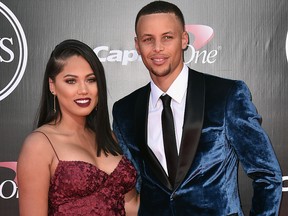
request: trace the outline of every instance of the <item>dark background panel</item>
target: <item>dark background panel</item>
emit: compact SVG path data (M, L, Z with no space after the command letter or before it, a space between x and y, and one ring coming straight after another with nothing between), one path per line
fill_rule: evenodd
M108 88L108 99L110 112L114 102L149 81L149 75L140 60L126 61L122 58L129 53L130 59L135 51L134 44L134 22L136 14L140 8L150 1L130 0L121 1L113 0L53 0L49 1L27 0L1 0L12 11L19 21L25 33L28 47L28 59L26 69L23 77L18 85L9 96L0 101L0 163L8 161L16 162L24 138L33 128L34 117L37 111L45 66L49 56L55 45L64 40L70 38L80 39L90 45L93 49L105 46L108 50L99 52L106 72ZM193 25L205 25L211 27L214 32L213 38L197 52L217 52L215 63L190 62L188 66L203 72L227 78L244 80L250 88L254 102L263 118L263 126L270 138L280 163L284 176L288 176L288 165L287 161L288 152L286 123L288 118L288 88L287 81L288 65L285 46L288 28L288 1L284 0L246 0L240 1L222 0L214 1L210 0L194 1L184 0L178 1L170 1L177 4L184 13L186 24ZM13 181L16 173L8 168L0 167L0 215L18 215L17 184ZM252 189L251 183L240 167L239 176L239 181L242 204L246 216L251 205ZM16 65L16 60L8 65L0 61L0 89L8 81L15 71ZM7 37L16 37L14 32L4 16L0 12L0 38ZM288 215L288 192L283 192L283 196L280 215L284 216ZM120 52L118 61L111 61L111 52ZM188 60L191 54L187 51L184 58ZM284 187L288 188L288 180L284 182ZM190 42L193 43L193 35L190 35ZM15 59L17 59L17 49L15 48ZM14 195L14 186L16 191Z

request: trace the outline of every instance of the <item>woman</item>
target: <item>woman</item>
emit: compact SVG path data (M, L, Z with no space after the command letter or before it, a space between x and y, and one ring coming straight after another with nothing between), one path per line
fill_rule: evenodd
M123 156L120 148L116 142L111 130L108 113L106 83L103 66L91 48L82 42L75 40L66 40L56 46L47 64L44 79L38 122L38 128L25 139L19 158L17 171L19 188L19 207L21 216L64 215L137 215L139 200L135 189L136 177L136 171L130 162Z

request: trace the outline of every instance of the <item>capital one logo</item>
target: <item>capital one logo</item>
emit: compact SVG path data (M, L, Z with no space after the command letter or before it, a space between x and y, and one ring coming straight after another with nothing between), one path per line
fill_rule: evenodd
M0 21L1 25L0 40L0 101L7 97L17 86L21 80L24 74L26 68L28 55L27 44L26 38L24 32L20 23L16 17L10 9L1 2L0 3Z
M15 176L13 180L11 179L4 180L3 182L0 182L0 199L9 199L14 198L12 197L18 198L18 191L16 167L17 167L17 162L0 162L0 170L2 170L2 168L8 168L8 169L13 171L13 174L15 174Z
M185 52L185 60L186 58L185 64L194 63L200 63L204 64L207 63L211 64L215 62L218 51L216 50L206 51L208 50L200 50L206 45L207 45L214 35L214 31L211 27L203 25L186 25L185 27L187 32L191 34L192 38L189 39L194 42L192 44L188 44L188 48ZM94 48L94 51L98 57L101 62L118 62L125 66L130 62L141 61L141 57L140 57L135 49L131 50L113 50L108 46L105 45Z

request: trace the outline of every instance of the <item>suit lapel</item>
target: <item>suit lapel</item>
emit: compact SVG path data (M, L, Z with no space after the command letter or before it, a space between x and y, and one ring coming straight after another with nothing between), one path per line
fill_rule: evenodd
M172 188L168 178L164 170L156 157L152 151L149 147L147 143L147 132L148 110L149 102L150 90L150 84L147 84L139 94L136 101L135 108L135 116L134 118L136 130L136 143L138 143L140 151L144 160L148 163L149 167L152 171L154 175L161 183L167 187L172 190Z
M179 158L178 170L176 178L176 187L182 182L189 170L193 161L198 145L201 134L202 126L203 126L205 102L205 86L204 75L190 69L189 74L185 109L183 130ZM136 130L136 141L138 144L143 158L149 165L149 167L158 180L164 185L171 190L173 190L166 173L156 157L147 144L147 125L150 90L150 85L148 83L138 95L135 106L135 118L134 118Z
M178 171L177 173L175 186L177 187L183 180L188 172L190 168L194 158L198 145L200 137L203 124L204 117L205 99L205 84L204 75L200 73L194 71L190 69L189 74L187 92L184 121L181 144L179 156Z

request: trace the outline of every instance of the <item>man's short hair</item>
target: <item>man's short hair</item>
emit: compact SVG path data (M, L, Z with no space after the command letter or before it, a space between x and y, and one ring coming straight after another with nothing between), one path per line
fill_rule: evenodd
M140 17L146 15L161 13L173 13L179 20L180 21L183 28L184 30L185 28L185 22L184 17L180 9L175 5L171 3L164 1L153 1L142 8L138 13L136 17L135 24L135 31L137 35L137 25Z

